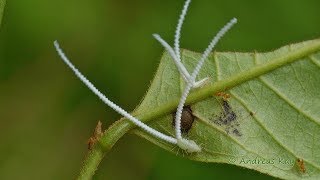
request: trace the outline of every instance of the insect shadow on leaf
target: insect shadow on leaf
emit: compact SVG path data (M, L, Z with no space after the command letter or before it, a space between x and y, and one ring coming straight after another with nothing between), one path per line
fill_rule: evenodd
M216 98L219 103L221 107L222 111L219 116L213 119L212 119L215 124L219 126L224 127L227 134L232 134L240 137L242 134L239 129L240 128L240 124L238 120L239 116L238 117L239 113L236 112L231 106L229 102L230 95L226 93L220 93L218 96L222 97L220 98Z

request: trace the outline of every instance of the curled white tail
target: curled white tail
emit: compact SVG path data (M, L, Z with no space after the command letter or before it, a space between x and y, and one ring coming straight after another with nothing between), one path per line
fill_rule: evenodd
M136 125L140 127L152 135L173 144L177 144L177 140L174 138L170 136L164 134L150 127L131 115L120 107L111 101L94 86L84 75L82 75L80 71L71 63L62 50L59 45L57 41L54 41L54 45L58 53L61 58L71 69L80 80L95 94L106 104L117 112L122 115L128 119Z

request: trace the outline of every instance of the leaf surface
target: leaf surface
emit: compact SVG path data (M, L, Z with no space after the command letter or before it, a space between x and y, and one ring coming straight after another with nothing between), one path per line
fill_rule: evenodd
M260 53L213 52L204 65L197 79L199 80L206 77L210 77L210 82L207 87L230 78L245 77L247 73L257 73L255 78L244 81L239 84L235 81L235 85L230 88L226 87L225 92L232 96L226 101L214 94L210 97L200 101L195 101L190 104L195 120L189 132L184 136L197 142L203 149L200 153L186 154L178 148L155 138L139 129L134 129L132 132L171 152L196 161L226 163L252 169L276 177L288 179L320 179L320 60L320 53L311 53L288 64L280 63L269 72L261 75L258 67L265 64L275 64L284 56L289 56L300 49L319 42L320 40L314 40L285 46L272 52ZM180 96L185 84L172 60L168 54L164 53L154 79L143 101L135 111L134 115L140 115L170 102ZM147 123L160 131L174 136L173 117L172 112L153 120ZM200 53L182 50L182 60L190 73L200 58ZM298 159L304 162L299 164Z

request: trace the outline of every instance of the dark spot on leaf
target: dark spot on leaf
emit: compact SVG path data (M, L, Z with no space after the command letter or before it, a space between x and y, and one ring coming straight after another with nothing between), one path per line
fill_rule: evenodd
M222 102L222 106L225 113L226 114L230 113L231 109L230 105L229 105L228 101L227 101L223 99Z
M228 113L225 118L225 124L229 124L237 119L237 114L236 116L235 112L232 111Z
M238 136L241 136L242 135L239 131L238 129L234 129L233 131L233 135L234 134Z
M212 121L217 125L225 127L225 131L229 134L231 133L237 136L242 136L242 135L238 128L239 128L240 125L238 121L237 120L238 116L237 115L233 110L228 101L224 99L222 99L221 108L222 106L222 112L220 116L219 117Z

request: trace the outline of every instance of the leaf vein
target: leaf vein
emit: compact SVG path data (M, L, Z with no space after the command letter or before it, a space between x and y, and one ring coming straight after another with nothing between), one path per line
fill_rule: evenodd
M306 117L306 118L311 120L312 121L316 124L320 126L320 122L319 122L310 115L308 114L304 111L300 109L288 98L282 93L271 85L269 84L268 80L267 80L263 77L259 77L260 81L267 87L271 90L289 105L299 113Z
M316 66L320 68L320 62L316 61L316 59L312 56L311 55L307 57L311 60L312 63L316 65Z
M230 136L224 131L219 128L218 128L214 125L206 120L205 120L206 118L199 116L201 115L195 114L194 114L202 123L206 124L210 127L218 131L223 135L228 138L232 141L239 145L242 149L248 152L263 158L264 159L269 159L261 155L257 152L256 152L253 150L247 147L240 142L234 138ZM286 169L281 169L283 168L278 167L274 164L271 165L276 168L281 170L286 171ZM319 169L320 171L320 168Z
M263 125L261 121L260 122L256 116L253 116L253 118L261 128L265 130L276 143L285 150L296 158L300 158L299 157L283 144L274 136L276 135L274 135L266 128L267 127ZM233 97L240 103L249 111L251 111L244 101L241 99L235 94L233 94ZM314 163L309 161L305 159L304 160L304 161L311 165L320 171L320 166L315 165Z

